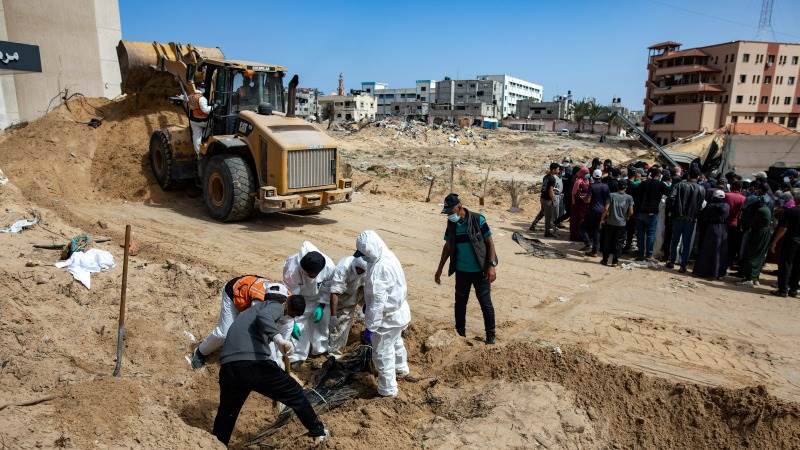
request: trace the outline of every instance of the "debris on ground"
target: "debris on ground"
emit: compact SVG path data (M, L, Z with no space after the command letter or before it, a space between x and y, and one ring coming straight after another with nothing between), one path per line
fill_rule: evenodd
M36 217L30 219L21 219L16 221L8 227L0 228L0 233L6 233L17 234L23 231L24 229L29 228L37 224L40 220Z
M524 254L541 258L550 259L557 259L566 258L566 253L565 253L546 243L536 238L528 238L518 232L514 232L512 235L512 239L516 242L525 250Z
M107 251L96 249L90 249L86 251L76 251L65 261L60 261L53 264L58 268L66 268L73 276L77 280L83 284L87 289L91 289L91 274L110 270L115 267L113 255Z

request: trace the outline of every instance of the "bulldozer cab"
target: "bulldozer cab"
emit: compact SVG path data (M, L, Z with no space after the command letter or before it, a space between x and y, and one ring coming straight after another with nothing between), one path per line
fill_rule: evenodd
M237 120L241 111L257 111L260 104L267 103L271 105L273 111L285 112L285 98L283 80L285 73L284 67L240 61L224 61L206 60L201 68L205 72L204 81L206 88L205 95L209 103L214 108L210 117L209 132L213 135L231 135L236 132Z

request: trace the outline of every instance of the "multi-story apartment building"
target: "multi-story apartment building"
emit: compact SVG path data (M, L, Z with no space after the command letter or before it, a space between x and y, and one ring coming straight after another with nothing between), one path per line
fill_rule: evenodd
M540 102L533 98L519 100L516 104L516 117L523 119L560 120L572 120L574 108L571 93L566 96L559 95L549 102Z
M478 75L477 80L492 80L500 83L501 89L500 113L502 117L516 114L516 106L518 101L526 99L532 99L536 102L541 102L543 97L543 86L538 84L508 75Z
M377 109L376 118L381 119L390 116L399 116L406 117L410 116L419 117L427 116L429 103L434 100L435 86L435 82L431 80L416 80L415 87L405 88L389 88L387 84L373 81L362 82L362 91L375 96L377 103Z
M376 116L376 100L372 95L366 94L360 91L351 91L350 95L332 95L320 96L318 100L320 112L325 119L329 119L332 114L334 121L349 121L374 120Z
M499 82L492 80L453 80L447 79L436 82L435 100L430 106L430 116L453 120L464 117L473 119L484 118L500 118L501 112L500 108L502 93L502 88Z
M318 97L318 90L311 88L298 88L296 94L295 115L299 117L306 118L312 116L317 117Z
M670 41L649 46L648 73L646 88L644 122L647 130L660 143L664 144L699 131L716 129L731 123L749 123L772 122L797 130L800 113L800 44L747 41L737 41L683 50L680 43Z

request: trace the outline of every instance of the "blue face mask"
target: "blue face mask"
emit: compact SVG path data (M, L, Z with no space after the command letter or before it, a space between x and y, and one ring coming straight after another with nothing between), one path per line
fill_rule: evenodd
M455 213L448 215L448 220L451 222L456 223L460 220L460 216L456 213Z

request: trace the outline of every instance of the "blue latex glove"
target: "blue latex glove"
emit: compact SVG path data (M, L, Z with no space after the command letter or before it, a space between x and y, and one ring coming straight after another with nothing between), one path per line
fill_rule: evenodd
M291 335L294 339L300 339L301 333L299 325L296 323L294 323Z
M367 329L365 329L362 334L361 337L361 341L363 344L370 345L373 343L371 341L372 339L373 332Z
M313 313L313 321L314 323L318 323L322 320L324 312L324 307L326 306L322 304L318 304L315 309Z

